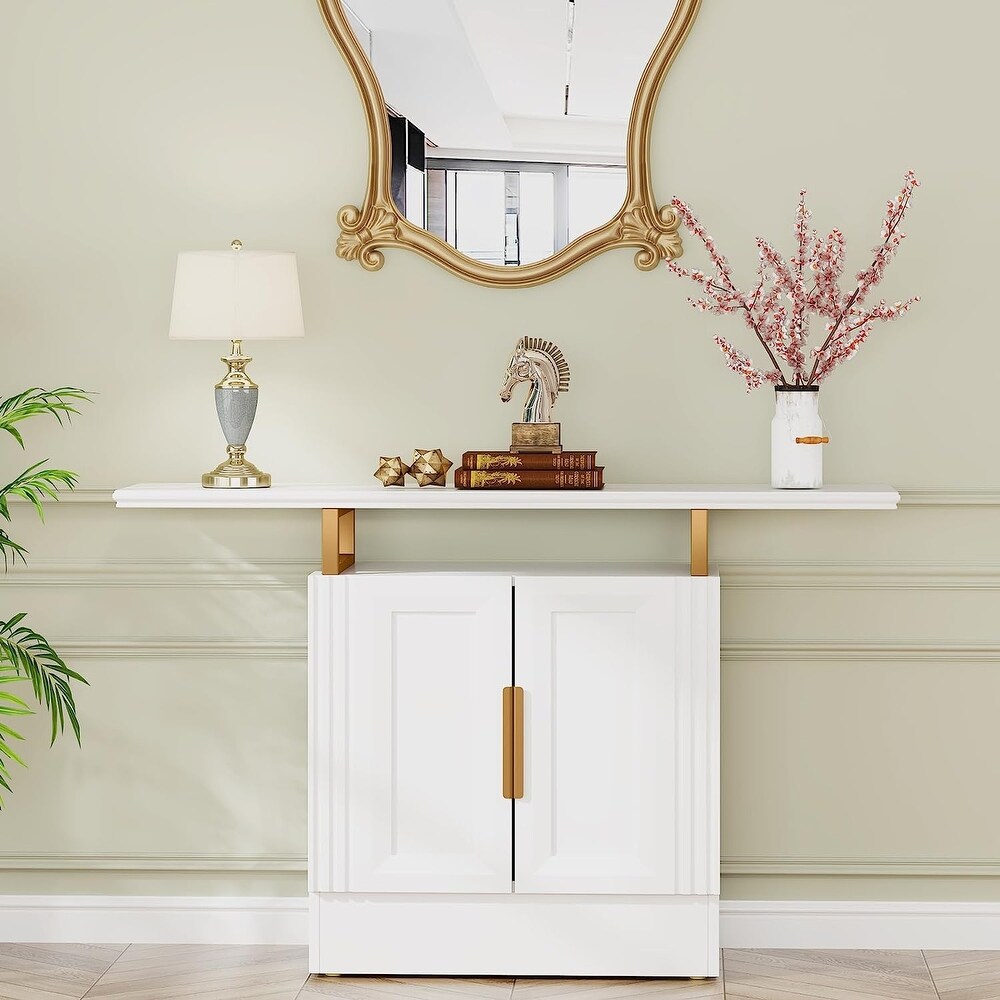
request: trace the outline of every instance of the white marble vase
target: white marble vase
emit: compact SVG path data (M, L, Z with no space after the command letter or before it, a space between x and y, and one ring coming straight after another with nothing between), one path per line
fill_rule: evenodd
M771 428L771 487L786 489L813 489L823 486L823 447L827 441L819 411L819 386L814 386L775 387L775 412Z

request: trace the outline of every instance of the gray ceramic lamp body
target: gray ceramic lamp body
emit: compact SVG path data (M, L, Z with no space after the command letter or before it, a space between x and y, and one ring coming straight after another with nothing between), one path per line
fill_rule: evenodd
M241 242L234 240L229 251L194 251L178 254L170 329L170 338L206 340L231 339L232 353L221 359L228 369L225 377L214 386L217 415L227 444L227 459L201 478L202 486L212 488L257 488L271 486L270 475L257 469L246 457L246 443L255 419L259 389L246 372L246 366L252 359L242 352L242 340L302 337L304 333L295 253L243 250Z
M215 387L215 397L216 407L221 427L227 443L230 447L245 447L255 418L259 391L258 387L220 387Z

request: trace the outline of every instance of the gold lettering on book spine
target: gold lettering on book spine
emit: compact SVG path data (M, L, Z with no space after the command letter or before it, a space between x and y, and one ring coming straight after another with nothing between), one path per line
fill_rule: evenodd
M479 455L476 461L477 470L488 470L498 468L519 468L522 464L522 460L519 455L511 454L500 454L496 455Z
M470 476L470 487L509 486L515 486L521 483L521 478L518 474L509 472L491 472L471 471Z

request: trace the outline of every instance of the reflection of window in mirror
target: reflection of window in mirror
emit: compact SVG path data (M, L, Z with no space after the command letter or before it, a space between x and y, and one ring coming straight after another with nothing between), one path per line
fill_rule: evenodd
M569 232L569 241L573 240L587 232L603 225L614 215L624 202L626 191L626 175L624 169L586 166L569 166L568 171L568 192L567 197Z
M427 199L427 230L467 255L488 264L516 266L547 259L582 234L605 224L622 206L627 188L625 167L447 159L428 156L426 173Z
M505 176L503 172L467 170L455 175L444 207L445 225L449 233L453 235L453 245L470 256L488 263L504 264L506 239L505 224Z

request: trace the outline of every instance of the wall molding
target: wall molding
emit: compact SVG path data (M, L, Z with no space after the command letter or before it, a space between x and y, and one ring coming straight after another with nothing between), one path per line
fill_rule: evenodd
M59 494L60 499L56 501L46 501L46 506L58 504L90 504L107 505L113 508L114 504L112 497L113 491L118 487L103 487L85 488L81 487L71 491L64 491ZM20 497L12 497L9 502L15 505L26 504L30 502Z
M68 853L40 852L36 853L0 853L0 870L82 872L106 871L121 872L216 873L223 874L236 872L259 873L305 873L308 864L305 856L260 854L252 855L197 853Z
M294 660L306 662L306 638L271 639L255 638L247 639L196 637L148 637L137 639L101 639L68 637L53 640L53 645L66 660L203 660L207 659Z
M89 587L139 589L145 588L168 589L268 589L275 588L305 591L308 574L321 568L319 562L258 559L244 563L138 558L81 561L34 559L28 566L13 566L0 581L0 586L59 588Z
M979 662L1000 661L1000 642L905 642L897 640L846 641L834 639L812 641L760 640L737 639L723 641L721 651L722 662L787 662L791 661L836 662ZM73 660L201 660L210 659L291 660L304 661L306 656L306 639L295 637L268 639L191 636L187 637L158 637L97 639L86 637L63 637L54 639L53 644L65 658Z
M969 662L1000 661L1000 643L994 642L925 642L909 643L896 640L869 640L853 642L836 639L818 641L750 640L733 640L722 642L722 662L769 662L808 661L862 662L881 661L906 662Z
M729 856L723 855L721 869L722 876L794 876L805 877L828 876L912 877L1000 877L1000 858L918 858L850 857L831 857Z
M0 853L0 871L123 872L211 873L224 874L235 872L301 874L308 870L305 855L189 853L70 853L38 852L34 853ZM759 877L780 876L959 877L1000 877L1000 858L930 858L747 856L724 856L721 865L722 875Z
M900 507L935 508L943 509L955 507L968 507L993 508L1000 507L1000 488L961 488L914 487L910 488L899 488L901 498Z
M305 945L308 940L308 897L52 896L0 896L0 940L30 940L42 943L91 943L184 944L195 943ZM721 905L721 946L729 948L759 948L992 949L1000 937L1000 903L927 902L757 901L722 900Z
M0 586L56 588L253 589L284 589L305 592L307 576L320 568L314 560L280 560L258 559L240 564L221 560L196 562L169 559L127 558L97 561L37 559L27 566L16 566L0 578ZM1000 591L1000 563L970 564L966 562L915 563L899 561L842 562L813 560L775 562L762 560L726 561L720 563L723 590L770 589L967 591Z
M795 562L743 561L721 562L719 566L723 590L766 589L800 590L805 589L861 591L882 590L950 591L1000 591L1000 565L996 564L886 562L856 562L844 563L820 560Z

